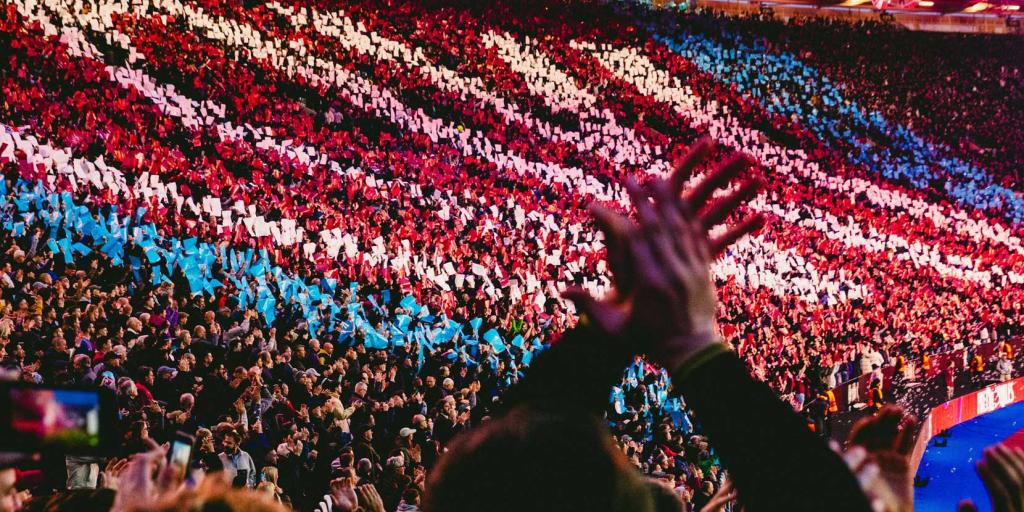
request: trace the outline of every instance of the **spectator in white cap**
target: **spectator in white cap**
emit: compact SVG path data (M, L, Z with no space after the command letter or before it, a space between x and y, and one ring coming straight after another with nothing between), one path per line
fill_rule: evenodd
M406 463L402 455L396 455L387 459L385 470L379 479L376 485L378 491L384 503L385 510L392 510L396 509L405 491L410 485L412 481L410 477L405 474Z
M413 466L417 463L421 462L420 455L422 451L420 446L416 443L414 437L417 431L414 428L404 427L399 430L396 440L396 449L403 459L406 474L411 475Z

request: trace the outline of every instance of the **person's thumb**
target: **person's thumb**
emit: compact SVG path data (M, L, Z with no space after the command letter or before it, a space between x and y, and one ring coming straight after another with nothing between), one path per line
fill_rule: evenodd
M600 330L608 334L615 334L620 331L624 323L623 313L615 306L607 302L596 299L587 291L580 287L570 287L562 292L562 297L574 304L578 313L585 316L588 322Z
M977 512L977 509L974 503L970 499L965 499L960 502L958 506L958 512Z

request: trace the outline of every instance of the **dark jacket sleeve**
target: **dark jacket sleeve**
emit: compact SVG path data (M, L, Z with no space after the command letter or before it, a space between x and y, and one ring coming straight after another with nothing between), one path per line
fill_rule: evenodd
M608 407L611 387L621 381L625 368L632 356L630 348L621 342L602 335L593 329L581 326L566 332L554 345L537 356L521 381L504 395L501 406L497 412L503 412L520 405L527 405L554 410L573 410L577 412L586 412L601 416Z
M706 434L730 473L745 509L754 512L772 510L801 511L870 511L870 506L858 483L843 461L819 438L813 434L791 408L778 399L768 386L752 378L742 362L732 352L722 352L687 370L685 375L673 375L674 386L682 392L687 404L696 414Z

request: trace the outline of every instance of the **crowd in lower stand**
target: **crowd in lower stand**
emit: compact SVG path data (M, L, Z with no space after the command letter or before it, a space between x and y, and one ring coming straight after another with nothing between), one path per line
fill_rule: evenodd
M825 416L838 412L828 390L847 380L958 348L1019 335L1024 276L1023 202L1015 193L1021 160L1018 98L1024 91L1014 40L912 34L884 25L854 26L822 21L793 24L692 13L683 15L606 2L454 5L443 2L271 2L10 0L0 10L0 154L4 229L0 230L0 340L4 368L15 378L34 383L106 388L117 397L123 440L113 461L74 457L43 461L44 477L21 475L35 490L116 488L125 465L181 431L195 435L194 470L218 471L297 510L346 509L345 485L360 481L359 503L380 501L384 511L417 510L429 476L457 436L498 414L541 356L578 328L578 309L560 296L567 285L598 293L614 289L608 236L599 236L584 206L593 202L626 212L631 201L623 179L667 176L674 162L704 134L711 140L694 175L705 176L744 152L754 163L738 185L745 214L760 214L764 229L731 245L713 264L719 335L753 373L825 435ZM600 408L624 457L695 511L730 492L731 463L678 392L659 358L637 353L624 360L600 398ZM1010 362L981 361L1002 378L1015 375ZM889 401L878 384L866 398L874 409ZM906 58L886 57L895 48L929 48ZM82 492L73 499L110 501L111 494Z
M993 172L993 177L1008 187L1019 187L1024 159L1024 129L1008 120L1021 118L1024 71L1020 63L1005 60L1000 56L1024 53L1024 46L1019 37L909 32L898 25L877 22L863 23L855 26L826 19L794 20L788 23L759 20L730 19L721 21L752 40L760 38L765 47L774 52L786 52L796 55L834 80L847 86L849 93L861 100L865 108L881 112L888 119L901 123L930 140L945 144L955 154ZM970 66L958 66L962 62L971 62Z

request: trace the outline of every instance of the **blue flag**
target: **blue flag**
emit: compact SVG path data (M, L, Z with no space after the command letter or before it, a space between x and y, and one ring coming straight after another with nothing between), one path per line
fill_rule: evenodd
M482 339L491 345L494 349L496 353L500 354L506 350L505 344L498 333L495 329L489 329L482 337Z
M379 350L388 348L388 341L371 326L367 325L365 332L366 333L365 340L365 344L367 348L372 349Z

